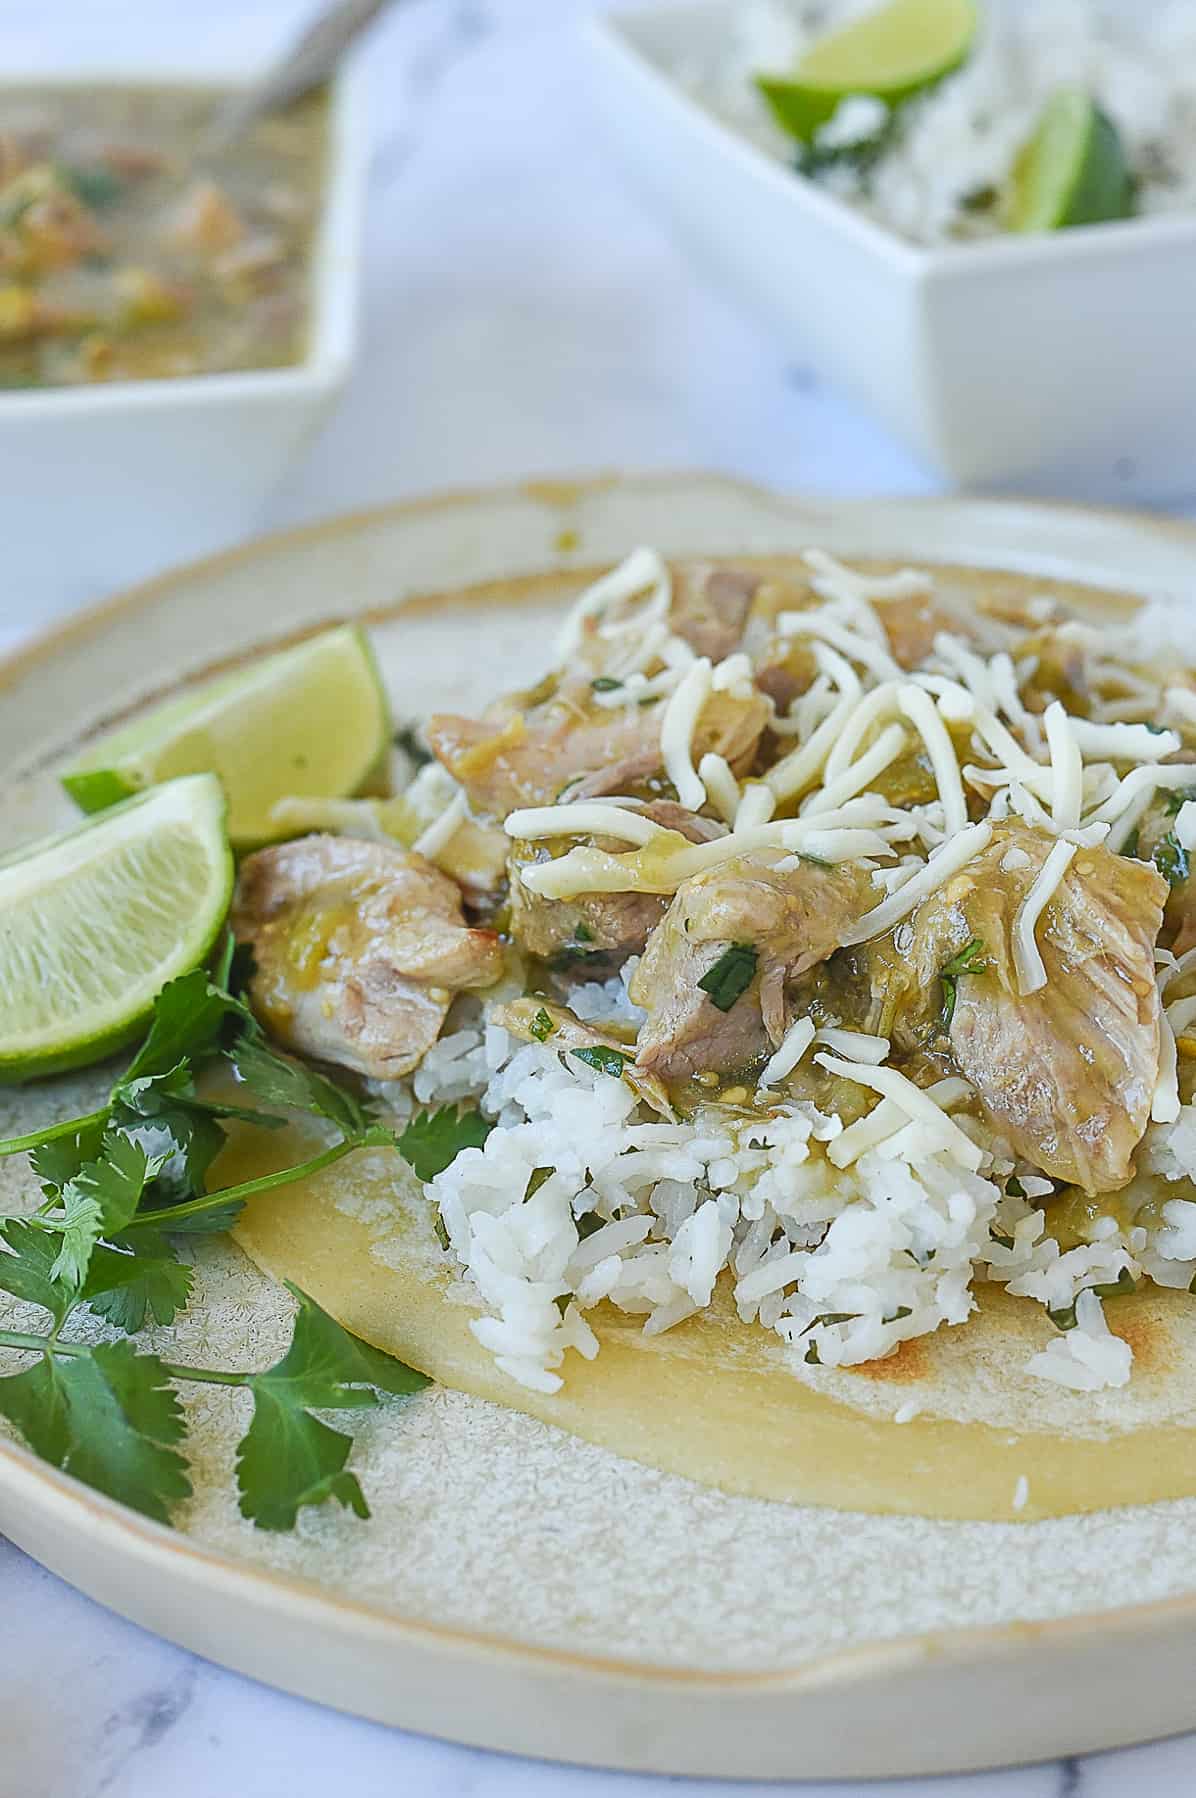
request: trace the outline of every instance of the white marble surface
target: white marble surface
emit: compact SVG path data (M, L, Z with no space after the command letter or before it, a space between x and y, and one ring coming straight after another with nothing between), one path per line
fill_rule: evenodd
M708 288L620 185L587 114L572 0L416 0L385 22L368 53L374 120L363 354L345 402L260 518L263 529L448 485L605 468L717 466L782 487L841 492L925 491L930 483L893 444ZM228 1790L243 1798L322 1798L334 1787L363 1797L658 1798L752 1790L530 1765L384 1730L278 1695L188 1656L88 1603L0 1540L0 1798L204 1798ZM885 1789L955 1798L1109 1798L1128 1790L1169 1798L1196 1790L1196 1738L1086 1761ZM54 32L75 50L135 9L121 0L57 0L53 9L0 0L0 43L10 47ZM293 0L205 0L203 29L239 32L249 53L272 41L303 8ZM184 46L202 11L181 0L137 0L154 29ZM801 1787L848 1798L856 1787Z

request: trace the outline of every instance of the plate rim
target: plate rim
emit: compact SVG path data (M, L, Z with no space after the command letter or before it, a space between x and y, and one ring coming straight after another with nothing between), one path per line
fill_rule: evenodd
M144 1517L43 1462L20 1443L0 1438L0 1497L31 1516L42 1513L59 1528L98 1540L132 1563L205 1587L222 1603L232 1595L262 1615L315 1617L330 1613L351 1636L462 1653L476 1662L586 1676L612 1689L627 1684L650 1690L716 1694L804 1693L877 1682L933 1662L981 1668L995 1664L1022 1644L1059 1647L1080 1636L1154 1638L1196 1622L1196 1587L1190 1592L1054 1618L917 1631L821 1653L792 1665L736 1671L584 1653L407 1616L397 1609L346 1595L330 1585L256 1564L199 1544L182 1531ZM839 514L894 505L931 513L963 506L999 512L1013 506L1082 525L1102 521L1133 527L1196 549L1196 523L1139 510L1006 496L828 496L783 493L746 479L693 469L635 476L604 474L464 487L355 511L273 533L167 570L60 619L0 659L0 694L68 645L102 634L112 620L147 608L184 582L223 572L274 554L401 519L502 501L543 500L563 506L612 488L665 491L681 482L712 483L772 504L825 505ZM582 575L589 564L571 557L544 574ZM107 1597L101 1601L120 1611L122 1604Z

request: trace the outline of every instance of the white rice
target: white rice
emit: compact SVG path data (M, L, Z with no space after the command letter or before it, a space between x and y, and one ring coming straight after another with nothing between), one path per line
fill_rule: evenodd
M1062 83L1090 89L1115 121L1139 184L1138 207L1149 214L1196 206L1196 7L1183 0L985 0L981 36L964 66L923 99L905 108L895 144L865 176L842 164L820 175L820 182L894 231L918 243L935 244L991 233L999 228L991 213L970 210L960 204L968 194L1002 186L1018 149L1032 132L1046 98ZM792 163L795 145L776 127L751 78L755 73L790 69L817 35L875 7L876 0L751 0L727 10L727 37L703 57L689 51L667 70L697 98L770 153ZM873 128L873 102L848 101L818 137L823 145L850 143Z
M1001 1190L1013 1164L1004 1145L971 1119L968 1126L985 1151L980 1173L970 1173L947 1155L928 1128L909 1123L843 1171L825 1155L842 1125L805 1102L782 1102L755 1119L716 1109L673 1125L646 1111L628 1084L544 1045L520 1043L481 1017L436 1044L413 1079L415 1098L427 1106L469 1099L496 1123L483 1148L467 1148L426 1188L447 1230L451 1252L477 1290L486 1311L470 1327L508 1375L540 1391L560 1388L570 1350L589 1358L599 1350L584 1314L603 1299L644 1320L645 1334L660 1333L708 1306L720 1275L730 1280L740 1318L775 1332L799 1359L827 1366L854 1365L889 1354L903 1341L968 1320L976 1278L996 1280L1051 1311L1062 1333L1028 1363L1030 1372L1080 1391L1120 1385L1130 1376L1130 1347L1109 1332L1096 1289L1149 1277L1187 1286L1196 1262L1196 1202L1169 1201L1159 1227L1124 1234L1112 1218L1100 1222L1091 1242L1066 1251L1048 1233L1050 1215L1029 1202L1051 1191L1051 1183L1022 1169L1023 1198ZM1147 1154L1172 1166L1177 1132L1196 1132L1196 1107L1188 1106L1178 1124L1151 1130ZM593 985L584 1004L609 1017L626 1005L623 983Z

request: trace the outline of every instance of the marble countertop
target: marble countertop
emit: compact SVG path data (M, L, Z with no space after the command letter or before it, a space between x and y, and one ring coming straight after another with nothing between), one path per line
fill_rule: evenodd
M264 529L446 486L609 468L718 467L779 487L844 493L932 491L932 484L901 450L707 286L621 184L590 121L574 31L581 0L414 0L384 21L367 51L374 126L362 354L343 403L261 514ZM11 1626L0 1629L0 1798L206 1798L225 1789L245 1798L324 1798L333 1787L369 1798L401 1793L428 1798L656 1798L779 1790L620 1776L524 1763L381 1729L269 1691L168 1646L83 1599L0 1540L0 1617L21 1619L18 1653ZM953 1798L1109 1798L1129 1788L1163 1798L1196 1789L1196 1737L1134 1751L1013 1772L886 1786L887 1792ZM73 47L138 9L183 45L198 16L193 8L141 0L58 0L51 23L20 0L0 0L0 40L10 49L53 30ZM203 29L241 33L249 54L275 41L305 9L299 0L207 0ZM805 1798L870 1789L803 1785Z

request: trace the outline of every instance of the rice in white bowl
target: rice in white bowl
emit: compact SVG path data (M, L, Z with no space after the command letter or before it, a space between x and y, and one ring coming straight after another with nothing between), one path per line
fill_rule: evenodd
M1196 5L1184 0L982 0L982 29L967 63L930 94L904 109L893 146L865 173L842 164L821 173L818 183L915 244L935 245L998 232L995 212L965 203L1002 186L1017 151L1033 131L1043 105L1057 87L1072 84L1089 89L1117 124L1138 184L1138 210L1150 214L1196 208ZM727 38L709 58L683 53L666 71L701 102L770 153L792 164L796 146L776 125L752 79L756 73L785 71L820 34L875 8L876 0L750 0L727 11ZM825 132L825 143L848 141L869 129L868 102L847 101Z

